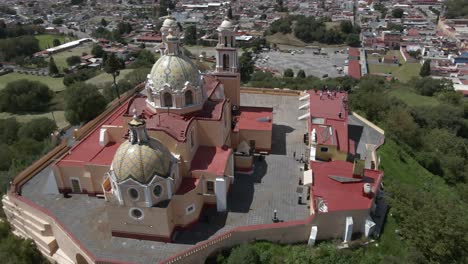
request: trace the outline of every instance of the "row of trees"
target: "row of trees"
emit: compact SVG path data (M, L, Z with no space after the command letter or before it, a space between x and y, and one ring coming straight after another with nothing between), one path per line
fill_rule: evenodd
M0 112L20 113L21 112L38 112L46 110L53 96L53 93L48 86L40 82L23 79L8 83L4 90L0 90Z
M12 61L19 58L29 57L40 50L39 45L39 41L35 37L31 36L19 36L21 37L8 38L4 39L0 39L0 61Z
M27 36L25 35L31 36L35 34L40 34L45 32L45 28L44 27L33 24L34 25L12 24L8 24L8 25L2 20L0 20L0 39L7 38L17 37L22 36Z
M445 2L446 9L445 16L445 17L453 19L454 18L468 18L468 2L465 0L449 0Z
M295 36L306 43L310 43L315 41L328 44L339 44L346 43L351 46L359 46L359 38L360 28L352 25L351 21L341 21L339 28L333 28L327 29L325 22L329 21L325 18L317 19L311 16L296 15L298 16L290 16L277 20L271 24L268 34L274 34L278 32L285 34L290 33L294 33Z

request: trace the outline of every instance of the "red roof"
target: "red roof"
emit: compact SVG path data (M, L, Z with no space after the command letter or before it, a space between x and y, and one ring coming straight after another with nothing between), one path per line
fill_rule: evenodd
M245 130L254 130L271 131L273 125L272 121L273 115L273 109L265 107L253 107L241 106L239 110L240 110L240 114L237 118L237 122L234 131Z
M354 48L350 47L349 50L349 56L357 57L360 56L360 52L358 48Z
M359 62L359 60L349 60L348 67L348 75L351 77L356 79L360 79L361 77L361 66Z
M380 185L383 175L381 171L365 169L363 180L359 182L351 182L343 183L330 178L329 176L337 176L347 178L353 178L353 163L344 161L318 162L311 161L310 166L313 172L313 184L311 191L315 203L318 197L322 198L324 202L327 206L329 211L352 210L365 210L371 207L373 199L370 197L363 195L363 183L370 183L372 187L373 193L376 193Z
M229 148L224 149L219 147L199 146L196 153L193 158L191 164L191 171L201 171L208 172L212 173L216 175L224 175L227 164L230 156L233 150Z
M87 136L78 143L70 150L70 154L63 156L55 165L60 166L80 167L89 164L101 165L106 166L110 166L115 153L120 144L116 143L110 143L105 146L101 146L99 143L100 128L104 125L122 126L123 122L123 114L128 106L129 101L127 101L109 116Z
M182 195L194 189L198 185L199 181L199 179L195 178L190 178L184 177L186 178L183 178L181 183L177 191L176 190L176 195Z
M336 145L339 150L347 153L349 149L348 134L348 119L347 98L348 96L346 92L318 91L310 90L309 92L310 108L309 130L309 134L314 129L316 130L318 143L328 145ZM319 124L316 122L312 123L314 118L324 118L323 123Z

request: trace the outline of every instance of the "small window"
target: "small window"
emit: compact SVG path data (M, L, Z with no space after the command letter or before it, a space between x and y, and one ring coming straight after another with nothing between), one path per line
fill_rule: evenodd
M207 181L206 183L207 193L210 194L214 194L214 182L212 181Z
M165 94L164 92L164 107L171 107L173 106L172 99L172 95L170 93L166 92Z
M328 152L328 147L321 147L320 150L322 152Z
M134 189L135 188L130 188L128 191L128 193L131 199L136 200L138 200L139 196L139 194L138 190Z
M162 192L162 187L160 185L156 185L153 189L153 195L156 197L160 197L160 196Z
M189 205L191 206L186 207L186 213L187 215L193 213L195 210L195 205L193 204Z
M130 215L135 219L139 220L143 218L143 212L139 209L134 208L130 210Z
M193 92L190 90L189 90L185 92L185 102L186 106L192 105L193 103Z
M228 36L225 36L224 45L226 48L228 43L227 37Z

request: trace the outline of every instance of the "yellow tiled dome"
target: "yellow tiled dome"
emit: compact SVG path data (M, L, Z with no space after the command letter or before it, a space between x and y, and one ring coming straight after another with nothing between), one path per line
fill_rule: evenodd
M183 89L186 82L190 82L194 86L198 86L200 79L200 74L198 69L194 63L188 58L182 55L164 55L154 64L150 73L150 77L149 77L152 81L155 88L162 88L165 84L169 84L172 90L178 90Z
M118 182L131 178L143 184L149 183L155 174L164 177L170 176L171 159L171 155L168 149L159 142L151 138L148 143L142 144L133 144L128 141L123 142L115 154L112 164L113 170Z

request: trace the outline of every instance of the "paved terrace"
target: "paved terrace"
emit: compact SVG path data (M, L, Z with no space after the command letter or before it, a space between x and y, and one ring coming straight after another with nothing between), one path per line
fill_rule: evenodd
M278 210L278 218L284 221L304 219L308 216L308 208L304 205L297 205L297 199L298 195L296 191L298 179L301 174L298 162L293 159L293 151L299 157L305 150L305 146L302 142L302 136L306 129L306 122L297 120L298 116L304 114L298 110L300 103L297 97L248 94L241 94L242 105L251 106L269 106L274 108L273 117L273 144L272 154L266 157L265 161L257 161L254 175L237 175L228 197L228 212L224 214L210 213L212 209L207 209L201 217L200 222L189 231L180 232L175 235L175 243L167 243L112 237L105 212L105 200L83 195L74 195L70 198L65 198L61 195L45 194L45 187L51 168L47 168L36 176L23 186L22 194L26 198L51 211L56 217L95 257L138 263L155 263L165 259L199 242L238 226L272 223L273 210Z

